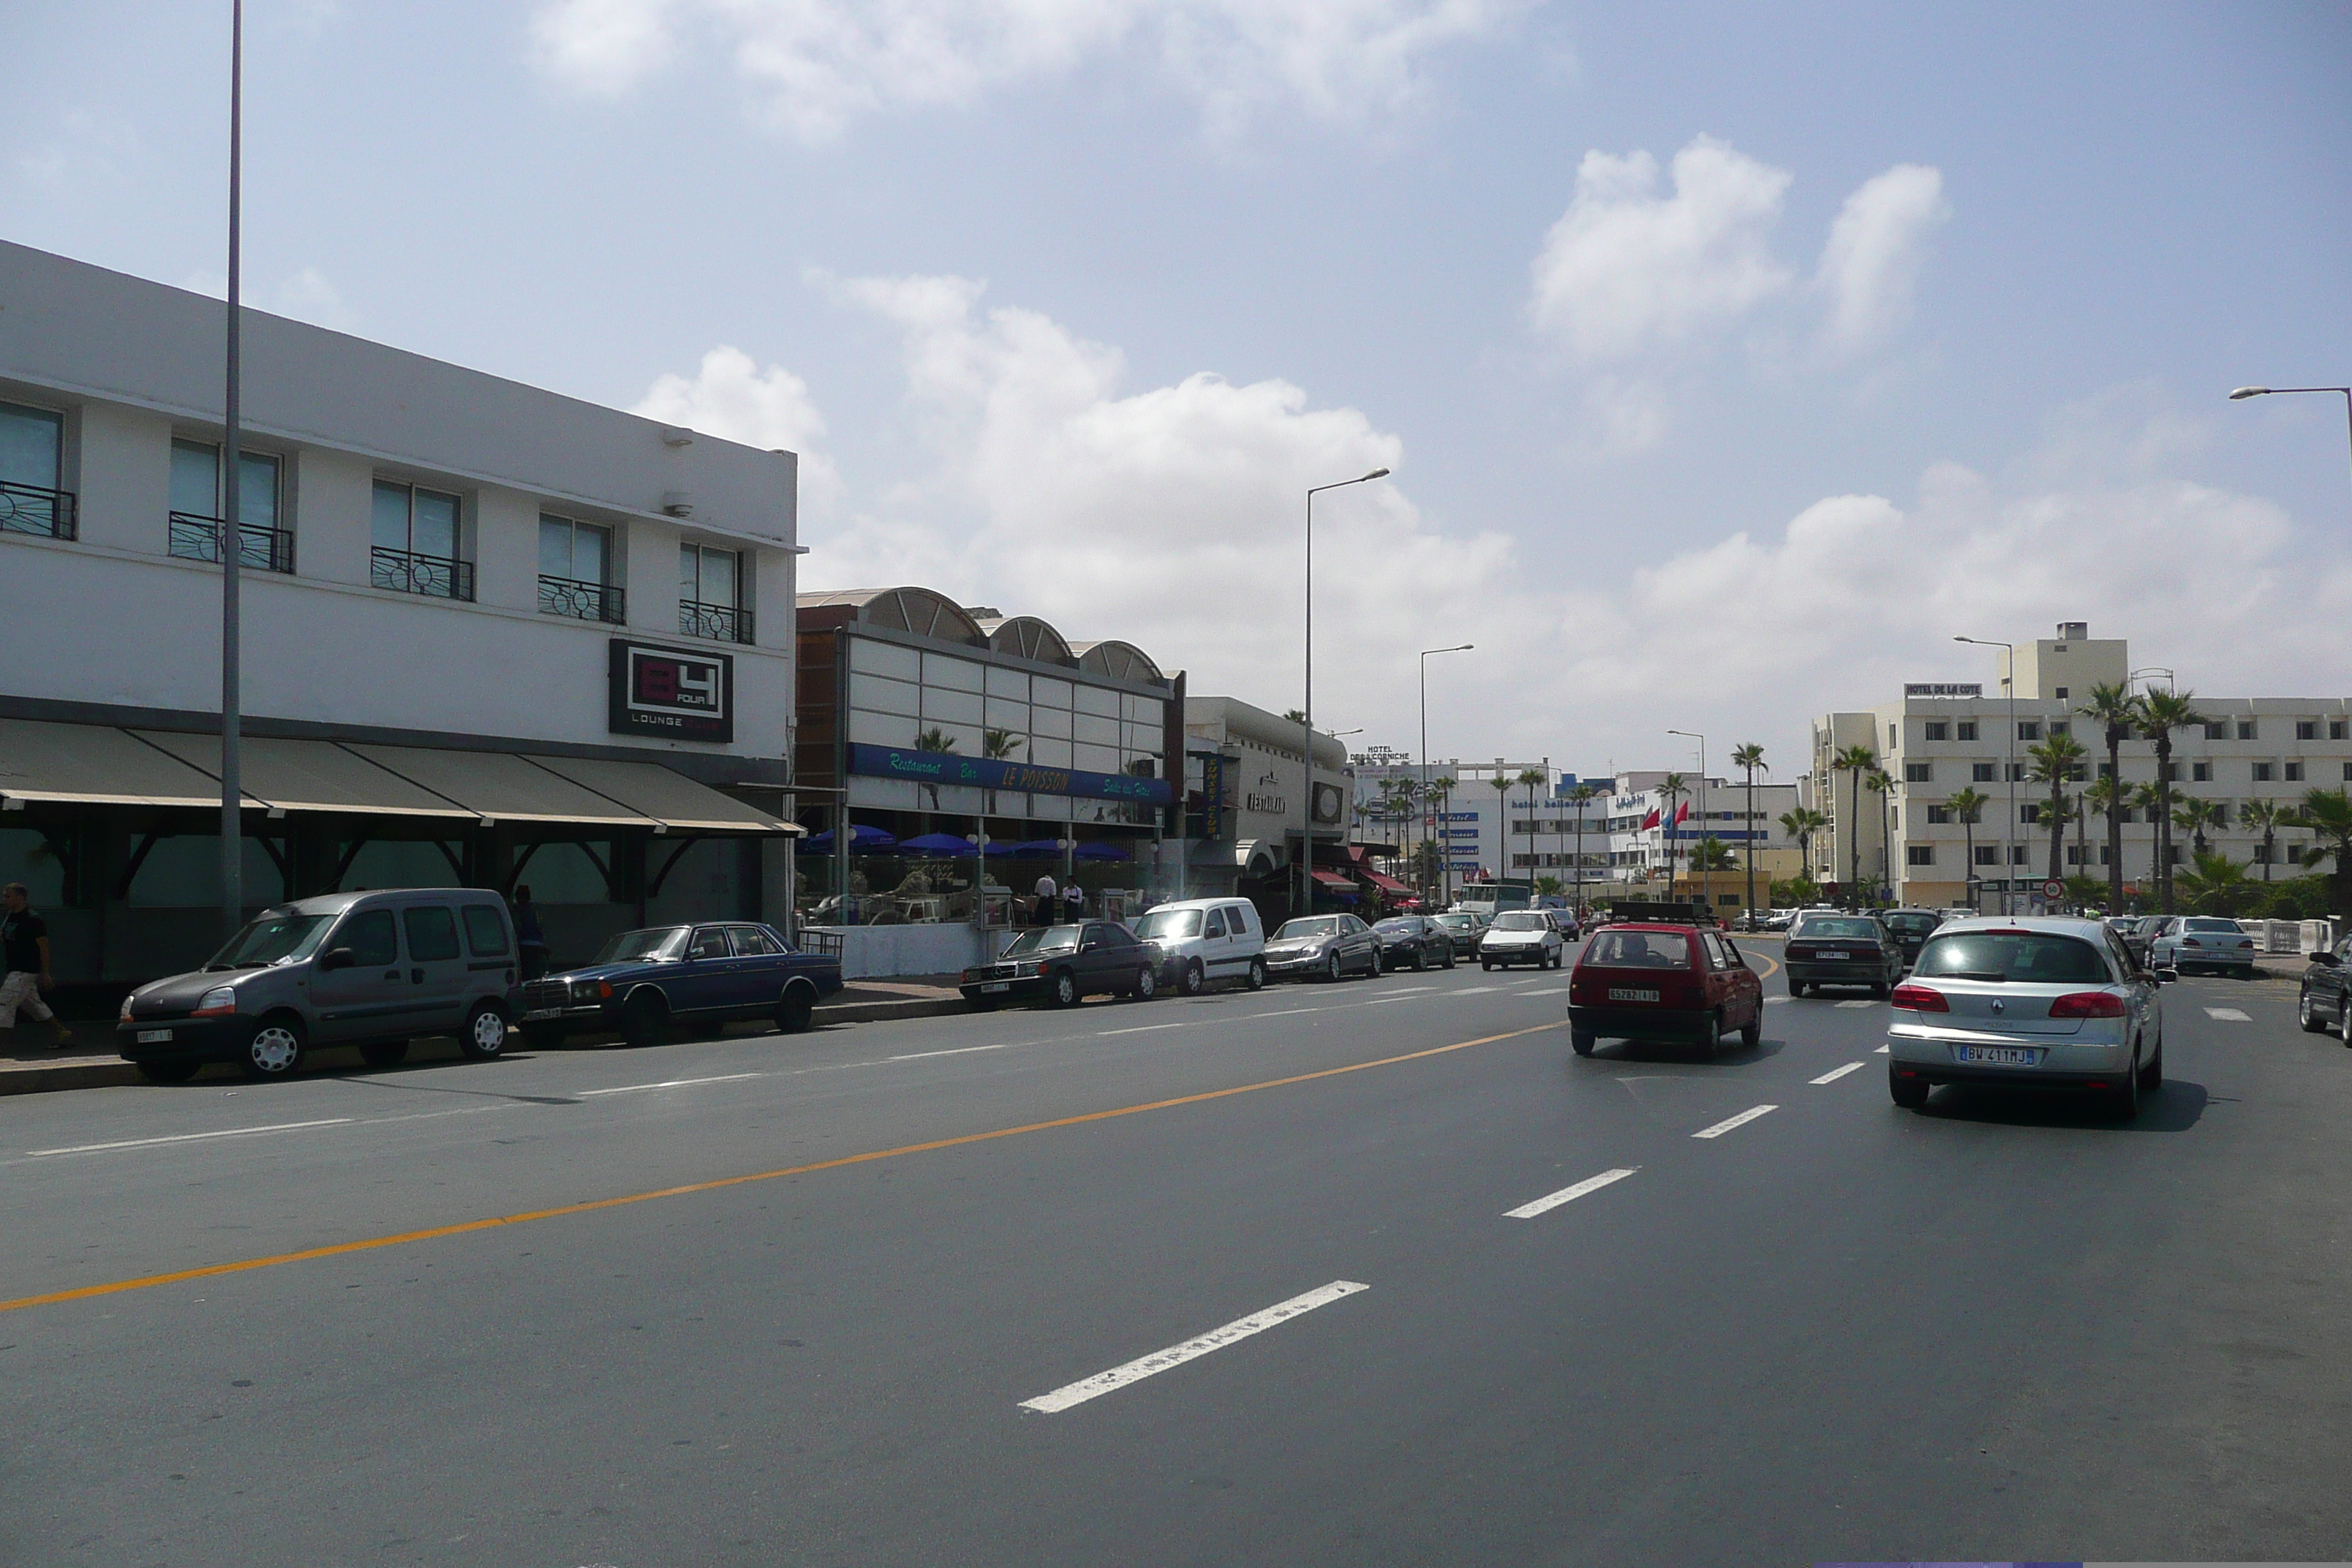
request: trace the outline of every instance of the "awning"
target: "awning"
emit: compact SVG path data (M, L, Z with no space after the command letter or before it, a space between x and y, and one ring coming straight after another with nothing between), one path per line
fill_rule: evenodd
M215 777L115 728L0 718L0 800L106 804L179 807L219 807L219 784Z
M669 829L762 832L800 836L803 828L696 782L658 763L557 757L530 758L534 764L647 816Z
M1342 875L1319 869L1311 871L1311 877L1316 883L1332 890L1354 893L1360 890L1353 880Z
M485 821L543 822L625 828L650 828L660 825L655 819L552 773L521 755L353 743L348 749L409 783L457 803Z
M241 747L240 784L246 796L276 810L331 811L475 819L479 814L460 804L440 796L337 744L325 741L246 737ZM218 737L172 732L135 731L132 735L215 778L220 764Z
M1366 869L1362 879L1374 888L1385 892L1402 894L1409 894L1412 890L1408 886L1391 877L1374 870Z

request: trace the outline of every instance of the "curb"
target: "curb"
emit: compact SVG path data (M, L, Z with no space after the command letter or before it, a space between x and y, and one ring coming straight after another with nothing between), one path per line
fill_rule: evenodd
M0 1096L136 1084L145 1081L134 1065L125 1060L27 1068L0 1072Z
M816 1006L813 1014L813 1027L831 1024L855 1024L961 1015L971 1012L971 1005L960 995L952 998L927 998L891 1002L841 1004Z

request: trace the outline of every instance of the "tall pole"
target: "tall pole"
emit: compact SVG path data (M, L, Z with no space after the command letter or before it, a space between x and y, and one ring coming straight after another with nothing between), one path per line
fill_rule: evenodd
M2009 818L2000 840L2004 862L2002 912L2009 917L2015 914L2014 867L2009 840L2018 823L2016 746L2017 736L2016 693L2014 676L2014 645L1996 639L1981 639L1956 635L1953 640L1969 645L2000 647L2005 651L2005 672L2002 682L2007 690L2008 732L2005 753L2008 776Z
M1422 798L1425 805L1430 784L1427 737L1426 659L1433 655L1474 649L1475 645L1465 644L1450 647L1421 651L1419 658L1420 687L1420 754L1419 781ZM1426 896L1430 890L1430 881L1425 864L1420 879ZM1424 840L1442 842L1443 820L1438 825L1440 831L1436 840ZM1436 852L1442 863L1444 852L1442 847Z
M1669 729L1668 733L1694 739L1699 742L1699 759L1700 775L1698 794L1700 805L1701 833L1700 844L1704 846L1707 816L1707 783L1706 755L1706 738L1702 733ZM1670 853L1670 873L1667 895L1670 900L1673 896L1671 868L1672 861ZM1666 831L1671 844L1673 826L1668 823Z
M2263 395L2299 394L2327 394L2343 395L2346 400L2347 437L2352 438L2352 386L2322 386L2277 388L2248 386L2235 389L2229 395L2232 401Z
M1314 732L1312 720L1312 525L1314 496L1321 491L1366 482L1387 476L1390 470L1383 467L1350 480L1307 489L1305 500L1304 691L1302 712L1302 839L1297 878L1298 901L1295 911L1301 915L1311 913L1312 818L1313 793L1312 763Z
M220 883L224 942L242 925L241 742L240 511L241 61L242 0L232 0L232 42L229 151L225 420L220 494L219 553L222 572L221 769Z

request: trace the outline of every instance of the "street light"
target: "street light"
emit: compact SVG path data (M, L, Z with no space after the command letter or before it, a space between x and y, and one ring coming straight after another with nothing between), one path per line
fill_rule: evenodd
M2002 682L2008 692L2009 721L2008 725L2007 764L2010 809L2001 841L2004 861L2010 861L2009 836L2017 824L2017 768L2014 759L2017 732L2013 644L1994 639L1979 639L1963 636L1954 636L1955 642L1980 646L1996 646L2003 647L2007 655L2007 670ZM2003 914L2014 916L2014 862L2003 865L2004 875Z
M1666 733L1695 739L1699 742L1699 764L1700 768L1699 795L1701 808L1701 843L1705 841L1706 816L1706 737L1699 732L1686 731L1669 728ZM1667 841L1669 860L1669 880L1667 896L1670 901L1673 896L1672 878L1674 861L1673 826L1670 822L1666 827L1665 837Z
M224 942L242 927L242 873L240 533L241 103L242 0L232 0L225 407L217 551L222 569L221 782L220 874Z
M1475 645L1465 644L1447 647L1420 651L1420 754L1419 783L1422 798L1425 802L1430 781L1429 777L1426 714L1426 659L1431 656L1460 651L1472 651ZM1419 879L1425 898L1430 891L1425 869ZM1444 853L1441 848L1439 858L1443 866Z
M1391 471L1384 467L1349 480L1310 488L1306 490L1304 660L1304 705L1302 709L1302 842L1297 880L1299 900L1296 910L1301 914L1311 913L1312 825L1313 793L1312 761L1312 531L1314 497L1321 491L1351 486L1384 478Z
M2263 395L2292 394L2336 394L2344 395L2347 401L2347 435L2352 437L2352 386L2327 386L2276 388L2258 386L2242 386L2233 390L2229 395L2231 400L2237 401Z

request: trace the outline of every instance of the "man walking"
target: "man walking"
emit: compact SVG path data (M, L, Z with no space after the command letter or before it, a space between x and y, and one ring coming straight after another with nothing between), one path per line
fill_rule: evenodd
M14 1030L19 1009L32 1018L47 1022L53 1031L52 1048L62 1048L75 1037L39 996L42 989L54 987L47 928L40 916L29 907L29 891L23 884L12 882L0 890L0 1029Z

